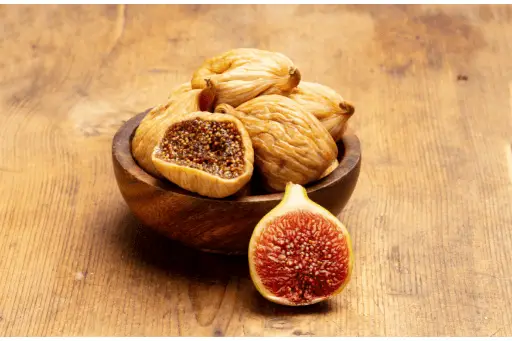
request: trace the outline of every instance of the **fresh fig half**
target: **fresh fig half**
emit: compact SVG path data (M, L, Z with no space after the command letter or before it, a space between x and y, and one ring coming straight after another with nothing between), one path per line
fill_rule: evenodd
M332 214L321 206L309 199L303 186L289 182L286 187L282 201L263 218L255 227L250 242L248 252L250 275L255 286L261 295L270 301L281 305L296 306L310 305L323 301L340 293L350 281L354 261L350 236L345 226Z

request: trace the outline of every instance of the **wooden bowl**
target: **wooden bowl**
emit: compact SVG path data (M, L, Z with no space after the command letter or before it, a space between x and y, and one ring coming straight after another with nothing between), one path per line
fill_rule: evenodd
M251 193L247 196L234 196L222 199L212 199L191 193L165 180L160 180L145 172L136 162L132 156L130 147L134 132L148 111L133 117L122 126L113 138L112 153L115 176L121 193L129 208L142 224L186 245L205 251L229 254L247 254L248 245L253 229L260 219L280 202L284 193L272 194L258 194L258 184L257 175L253 176ZM338 145L340 164L330 175L306 187L309 197L337 216L351 197L359 176L361 158L360 144L356 135L348 131Z

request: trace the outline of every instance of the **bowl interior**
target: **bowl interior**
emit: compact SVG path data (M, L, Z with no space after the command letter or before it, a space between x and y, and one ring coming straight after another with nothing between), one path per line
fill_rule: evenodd
M133 117L124 124L119 130L114 138L114 152L122 156L117 158L123 168L140 180L163 191L171 191L183 195L210 201L235 202L252 202L273 201L282 199L284 193L268 193L263 191L259 179L260 176L256 169L250 182L250 195L240 196L235 195L221 199L205 197L185 190L170 182L153 177L137 164L131 153L131 142L136 129L145 115L149 112L149 109ZM327 176L305 186L308 193L312 193L320 189L332 186L346 175L357 166L360 158L360 147L358 137L352 132L348 130L342 140L337 143L338 149L338 158L339 164L337 168Z

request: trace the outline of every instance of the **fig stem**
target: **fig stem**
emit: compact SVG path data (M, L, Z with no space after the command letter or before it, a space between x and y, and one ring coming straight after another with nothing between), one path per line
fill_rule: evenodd
M200 92L198 102L200 111L205 111L212 112L214 107L214 104L217 98L217 93L215 85L211 79L207 78L205 79L204 79L206 83L206 87Z
M289 70L289 74L290 76L287 83L288 89L290 90L298 86L301 80L301 74L298 68L294 67L290 67Z
M355 108L350 102L346 101L343 101L339 103L339 107L344 111L346 115L351 116L354 114L355 110Z
M285 189L285 194L283 200L283 201L290 202L297 202L304 201L304 199L308 197L305 188L301 185L290 182L288 182Z

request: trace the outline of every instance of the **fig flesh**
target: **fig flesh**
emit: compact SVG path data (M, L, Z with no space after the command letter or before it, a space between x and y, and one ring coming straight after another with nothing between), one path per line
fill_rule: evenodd
M202 111L213 111L213 105L216 94L214 84L207 79L207 86L203 89L192 89L190 83L185 83L173 88L166 102L151 109L141 122L137 128L132 141L132 154L139 165L148 173L158 178L162 178L162 176L155 167L152 162L152 153L155 147L163 136L173 117L191 112Z
M254 153L249 135L240 121L234 117L227 115L204 112L195 112L184 115L173 116L167 129L152 154L152 161L155 167L165 178L184 189L205 196L215 198L223 198L234 194L243 188L249 182L253 172Z
M248 252L250 275L255 286L262 296L274 303L291 306L310 305L323 301L340 293L350 281L353 265L353 256L350 236L345 226L332 214L324 208L308 198L306 191L301 185L288 183L282 201L261 220L254 229L250 242Z

